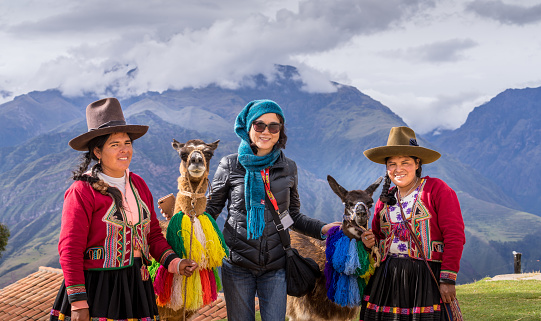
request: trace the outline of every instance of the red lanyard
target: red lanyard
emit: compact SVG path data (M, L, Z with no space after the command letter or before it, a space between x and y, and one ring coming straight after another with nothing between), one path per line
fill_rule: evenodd
M268 196L268 197L277 213L280 214L277 202L270 189L269 169L270 168L266 168L263 170L261 170L261 173L266 192Z

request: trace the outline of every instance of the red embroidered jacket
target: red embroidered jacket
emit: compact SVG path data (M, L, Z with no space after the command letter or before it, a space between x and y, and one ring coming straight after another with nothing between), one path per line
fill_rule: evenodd
M440 277L440 281L454 283L460 267L460 262L465 242L464 224L457 195L446 183L439 179L426 176L423 180L419 196L413 208L413 229L418 237L428 260L442 262ZM386 258L394 235L390 224L388 207L378 200L375 207L375 216L372 222L372 229L379 244L380 250L383 254L383 261ZM420 253L416 248L414 241L409 240L409 255L414 258L422 259Z
M104 195L93 189L89 183L81 181L75 181L65 193L62 215L61 230L58 247L60 256L60 263L63 271L69 302L87 300L85 284L84 270L110 270L124 268L132 265L134 260L133 253L134 249L141 249L144 263L149 264L150 254L166 267L174 258L178 257L172 250L163 236L153 207L153 198L146 184L141 177L130 172L130 185L134 193L138 205L139 223L132 225L128 224L125 213L123 209L118 210L110 196Z

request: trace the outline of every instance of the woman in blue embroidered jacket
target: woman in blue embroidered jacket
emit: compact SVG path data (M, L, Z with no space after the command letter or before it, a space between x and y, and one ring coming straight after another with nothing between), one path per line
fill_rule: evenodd
M285 253L276 227L268 207L275 205L265 202L265 186L263 180L263 175L269 179L271 192L281 213L288 211L294 224L290 226L297 231L316 238L321 238L333 224L326 224L318 220L310 218L300 213L300 203L297 188L297 168L295 162L285 156L281 149L285 147L287 138L284 127L284 116L281 108L275 102L268 100L257 100L248 103L236 118L235 132L242 139L237 153L224 157L220 163L214 177L206 211L216 219L228 201L228 214L223 232L225 241L230 250L230 257L224 260L222 268L222 276L224 292L227 303L227 313L229 321L249 321L255 318L254 298L258 296L262 320L285 320L286 307Z
M456 193L442 180L426 176L421 178L421 165L436 161L440 156L438 152L418 146L414 131L407 127L393 127L390 132L387 145L370 149L364 152L365 156L373 162L386 165L386 180L380 198L376 204L371 230L362 234L363 244L369 248L378 243L382 256L382 264L376 270L365 290L361 310L360 320L446 320L444 307L441 303L449 303L456 297L455 282L465 241L464 224ZM425 263L406 224L410 226L416 235L430 267L438 281L439 287ZM396 186L389 189L391 180Z
M72 320L77 321L102 320L159 320L153 287L147 268L152 255L172 273L191 275L198 264L190 260L182 260L173 252L163 236L153 208L153 198L144 181L137 175L128 171L132 156L132 141L144 135L149 126L126 125L120 104L115 98L108 98L89 104L86 112L89 131L71 140L69 144L73 149L86 152L81 163L72 177L75 181L65 193L59 242L60 263L64 274L64 281L59 291L51 312L50 320ZM97 162L87 173L91 161Z

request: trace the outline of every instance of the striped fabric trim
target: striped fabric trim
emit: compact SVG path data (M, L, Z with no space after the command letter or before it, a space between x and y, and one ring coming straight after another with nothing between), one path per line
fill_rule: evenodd
M66 290L68 297L72 295L75 295L85 293L86 295L86 289L84 284L80 285L75 285L67 287Z
M160 321L160 317L157 315L153 317L136 318L120 319L114 319L98 317L91 317L91 321ZM50 313L51 317L51 320L67 321L71 321L71 317L64 314L57 310L52 309Z
M368 303L366 305L367 309L375 311L375 312L388 313L400 315L408 315L428 313L433 313L436 311L441 311L441 304L436 304L432 306L422 307L404 308L384 306L378 306L374 304L369 302L369 296L365 295L363 300Z
M440 280L443 279L451 280L456 282L457 274L456 272L448 270L442 270L440 273Z
M165 263L168 257L171 255L175 254L175 252L171 249L169 249L165 251L160 258L159 263L160 261L160 264L165 266Z

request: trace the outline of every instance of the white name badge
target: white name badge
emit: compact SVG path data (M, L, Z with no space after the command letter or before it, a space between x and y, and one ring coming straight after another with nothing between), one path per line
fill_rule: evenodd
M294 222L290 215L288 210L286 210L281 213L280 213L279 217L284 229L288 229Z

